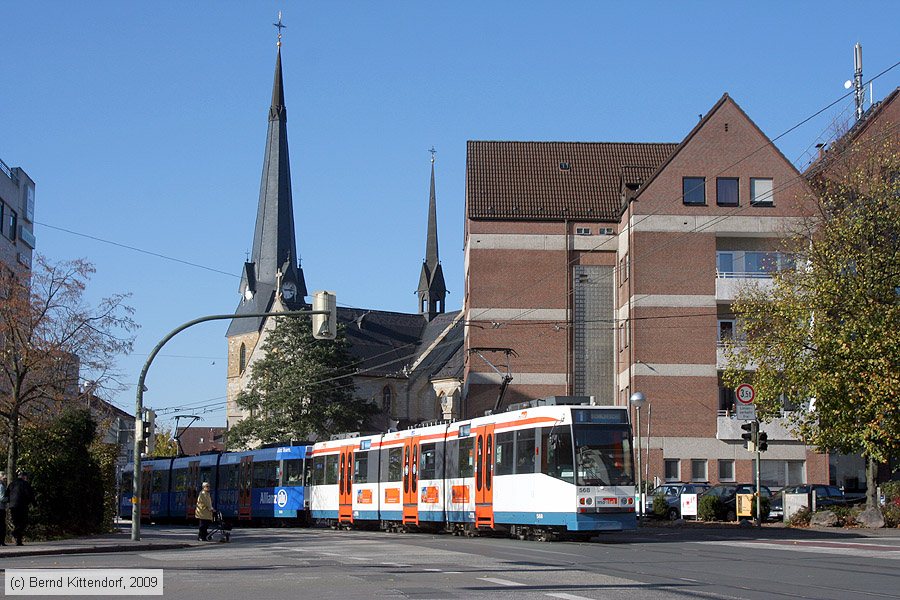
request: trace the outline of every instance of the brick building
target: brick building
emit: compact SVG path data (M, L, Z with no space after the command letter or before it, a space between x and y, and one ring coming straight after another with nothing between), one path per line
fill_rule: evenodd
M806 181L727 93L719 100L680 143L468 142L466 182L465 281L466 349L485 347L512 349L508 402L554 395L592 395L597 403L624 405L632 392L642 391L648 399L642 425L650 480L750 481L753 465L740 437L740 424L730 414L733 396L721 383L723 339L738 335L729 305L740 285L765 285L773 270L792 266L790 257L779 253L780 241L813 208ZM778 422L764 426L771 443L762 463L763 481L776 486L796 481L827 481L828 460L792 438ZM482 361L466 362L463 416L475 416L494 406L500 377Z

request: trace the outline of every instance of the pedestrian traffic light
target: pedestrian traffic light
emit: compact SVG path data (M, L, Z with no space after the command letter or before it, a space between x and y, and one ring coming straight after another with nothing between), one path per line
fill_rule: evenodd
M763 432L759 432L758 435L758 444L757 442L759 452L763 452L767 451L768 446L767 439L768 438L767 433Z
M741 437L746 443L745 445L748 451L752 452L756 451L759 433L758 428L758 422L754 420L743 424L741 427L747 433L743 433Z
M334 292L322 291L318 291L313 293L313 303L312 307L313 311L328 311L328 314L316 314L312 315L312 323L313 335L315 339L335 340L337 331L336 322L336 297Z

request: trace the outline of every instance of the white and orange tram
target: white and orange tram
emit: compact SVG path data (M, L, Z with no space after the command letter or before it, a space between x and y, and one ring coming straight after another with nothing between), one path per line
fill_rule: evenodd
M626 407L594 406L570 397L535 401L510 407L509 411L464 421L440 423L376 435L346 437L314 444L307 470L307 492L312 520L337 525L391 530L443 530L469 534L487 531L505 532L522 538L585 537L601 532L636 528L635 491L630 426Z

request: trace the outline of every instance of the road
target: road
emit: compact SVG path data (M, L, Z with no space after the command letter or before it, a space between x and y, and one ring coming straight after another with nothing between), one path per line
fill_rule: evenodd
M164 568L165 597L212 600L296 598L335 599L540 599L544 600L718 598L775 599L875 599L900 598L900 534L873 537L790 530L700 530L690 527L682 529L643 529L638 532L608 535L587 543L540 543L497 538L463 538L446 535L398 534L320 529L236 529L230 544L213 543L187 549L79 555L5 558L3 568ZM181 533L189 540L195 530L173 528L166 533Z

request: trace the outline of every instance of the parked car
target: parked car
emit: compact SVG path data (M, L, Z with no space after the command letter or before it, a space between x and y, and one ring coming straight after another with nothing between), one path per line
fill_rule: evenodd
M656 496L662 495L668 507L665 517L673 520L681 517L681 496L684 494L698 494L698 496L710 488L710 485L706 483L691 483L678 482L664 484L657 487L650 491L646 499L645 514L654 515L654 510L653 506Z
M736 496L739 494L754 494L756 490L755 484L749 483L730 483L726 484L718 484L710 488L702 494L701 498L707 496L713 496L719 498L719 511L716 518L728 521L733 521L737 519L736 508ZM763 497L769 499L771 504L772 494L770 489L766 486L760 486L760 492Z
M807 494L807 507L813 507L813 494L815 498L815 507L819 509L835 506L847 506L851 504L841 489L835 486L823 484L802 484L784 487L771 501L770 519L780 520L784 517L783 500L783 494Z
M677 519L681 517L681 496L684 494L701 494L710 488L709 484L703 483L669 483L658 486L650 491L646 499L645 508L645 515L655 515L653 507L655 496L662 495L667 505L667 509L665 517L671 520Z

